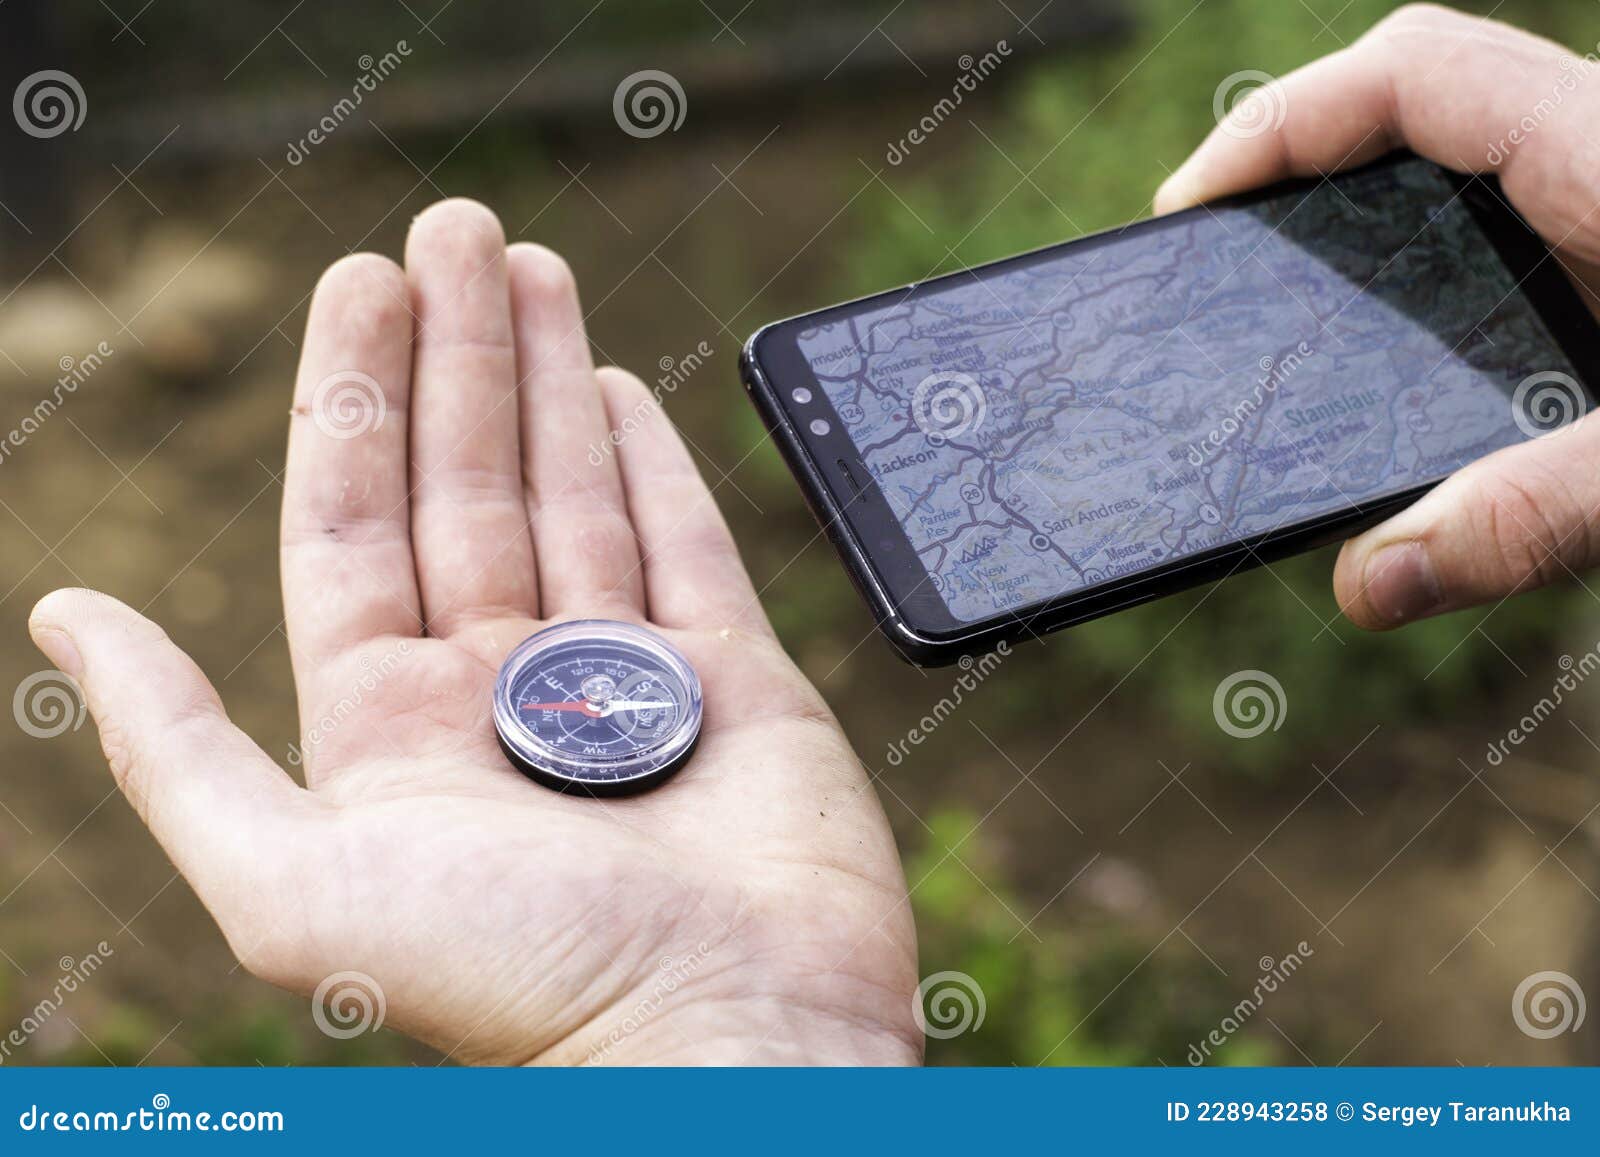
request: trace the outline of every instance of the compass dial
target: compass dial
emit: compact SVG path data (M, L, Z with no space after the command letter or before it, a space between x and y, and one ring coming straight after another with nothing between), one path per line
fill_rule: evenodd
M503 749L515 767L547 787L593 795L620 795L642 790L666 779L687 759L699 734L702 710L699 681L685 658L657 634L631 624L602 620L581 620L548 628L521 643L503 665L495 691L495 723Z

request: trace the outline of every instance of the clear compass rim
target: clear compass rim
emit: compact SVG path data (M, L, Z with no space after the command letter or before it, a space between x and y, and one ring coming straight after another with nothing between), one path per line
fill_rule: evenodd
M515 646L500 667L494 691L494 723L502 749L519 771L558 791L569 790L621 795L667 777L685 762L698 740L703 716L702 688L696 672L679 650L655 631L634 623L604 619L576 619L544 627ZM535 734L523 720L516 701L518 684L528 668L546 653L584 643L641 651L680 683L685 691L678 722L666 737L621 756L580 756L561 750Z

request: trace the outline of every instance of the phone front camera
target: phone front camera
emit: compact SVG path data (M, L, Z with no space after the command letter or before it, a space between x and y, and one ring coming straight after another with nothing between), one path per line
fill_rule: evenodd
M814 419L809 425L810 431L817 436L824 436L830 433L831 427L829 423L822 419Z

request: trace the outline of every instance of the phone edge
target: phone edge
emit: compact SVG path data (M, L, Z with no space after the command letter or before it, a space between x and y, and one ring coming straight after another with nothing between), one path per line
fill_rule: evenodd
M963 657L985 654L1000 644L1017 642L1083 623L1348 539L1410 506L1446 479L1442 478L1369 503L1348 507L1329 516L1216 547L1180 570L1168 571L1096 594L1089 592L1046 601L1029 614L996 615L974 630L937 638L922 634L899 613L850 524L763 371L756 350L764 335L792 322L925 286L1085 241L1103 241L1162 219L1153 215L1063 241L1052 242L951 273L880 290L769 322L754 331L741 348L739 359L741 380L791 472L800 480L802 496L869 609L879 631L902 659L918 667L949 666ZM1267 191L1313 183L1312 178L1295 178L1163 216L1176 216L1264 195ZM1411 150L1399 149L1340 174L1421 158ZM1483 180L1482 174L1464 175L1430 161L1455 181ZM1541 245L1548 247L1513 209L1506 208ZM1552 337L1565 351L1568 335L1552 327ZM1596 387L1583 380L1579 383L1594 401ZM1574 301L1583 307L1574 289L1566 286Z

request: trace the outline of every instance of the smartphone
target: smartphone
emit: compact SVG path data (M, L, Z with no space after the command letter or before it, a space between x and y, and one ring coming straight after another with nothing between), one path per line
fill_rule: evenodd
M1406 152L1328 178L1289 182L766 325L742 349L741 376L803 492L888 639L910 662L932 666L1109 613L1348 536L1403 508L1463 465L1510 444L1547 433L1592 408L1600 378L1600 329L1544 244L1509 206L1493 178L1460 176Z

